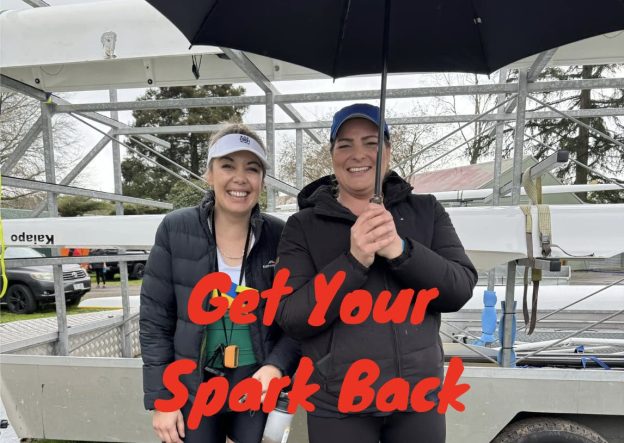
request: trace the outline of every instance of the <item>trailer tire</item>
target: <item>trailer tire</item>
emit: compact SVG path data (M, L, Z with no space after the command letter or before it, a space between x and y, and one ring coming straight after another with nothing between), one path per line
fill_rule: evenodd
M558 418L544 417L539 418L530 418L513 423L507 426L491 443L609 443L604 438L590 428L572 421Z

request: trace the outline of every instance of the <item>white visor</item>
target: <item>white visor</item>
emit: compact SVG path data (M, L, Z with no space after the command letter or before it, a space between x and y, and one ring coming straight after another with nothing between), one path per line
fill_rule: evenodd
M207 163L209 165L212 159L225 156L234 152L247 151L255 154L262 163L266 171L269 169L269 164L264 150L258 142L245 134L236 134L229 134L222 137L209 149Z

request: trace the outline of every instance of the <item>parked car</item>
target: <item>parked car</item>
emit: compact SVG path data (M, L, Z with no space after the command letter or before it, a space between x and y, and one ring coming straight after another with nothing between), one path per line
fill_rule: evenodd
M53 268L49 265L8 268L6 272L8 283L7 293L0 301L6 304L10 312L21 314L27 314L35 312L42 304L55 302L54 291ZM90 279L86 271L77 264L62 265L66 301L70 305L78 305L83 295L90 291L91 285ZM34 249L26 247L7 247L5 251L5 258L41 258L46 256Z
M144 274L145 268L146 260L137 260L135 261L129 261L128 266L129 278L134 279L142 279ZM106 261L106 276L107 280L112 280L116 274L120 273L119 263L112 261ZM89 255L93 256L102 255L119 255L119 249L95 249L90 251ZM149 254L149 250L128 249L122 255L141 254Z

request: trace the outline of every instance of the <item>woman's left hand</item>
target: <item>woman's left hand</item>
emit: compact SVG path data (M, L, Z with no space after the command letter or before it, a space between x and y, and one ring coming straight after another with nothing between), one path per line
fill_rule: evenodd
M397 257L402 254L403 250L403 241L399 236L397 232L395 223L391 213L386 209L384 207L384 215L387 221L386 221L385 225L391 228L388 237L391 237L392 239L391 243L377 251L377 255L389 259L393 259ZM376 203L371 203L372 205Z
M281 370L274 366L269 364L263 366L257 371L253 374L252 378L256 379L260 381L262 385L262 391L261 402L264 402L265 397L268 389L269 383L275 378L279 378L283 376Z

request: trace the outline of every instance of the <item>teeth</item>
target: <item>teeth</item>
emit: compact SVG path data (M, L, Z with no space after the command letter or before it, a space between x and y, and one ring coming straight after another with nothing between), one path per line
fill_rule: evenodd
M358 167L354 168L348 168L348 171L351 172L363 172L368 170L372 168L369 167Z
M228 191L228 194L235 197L246 197L248 194L248 192L238 191Z

